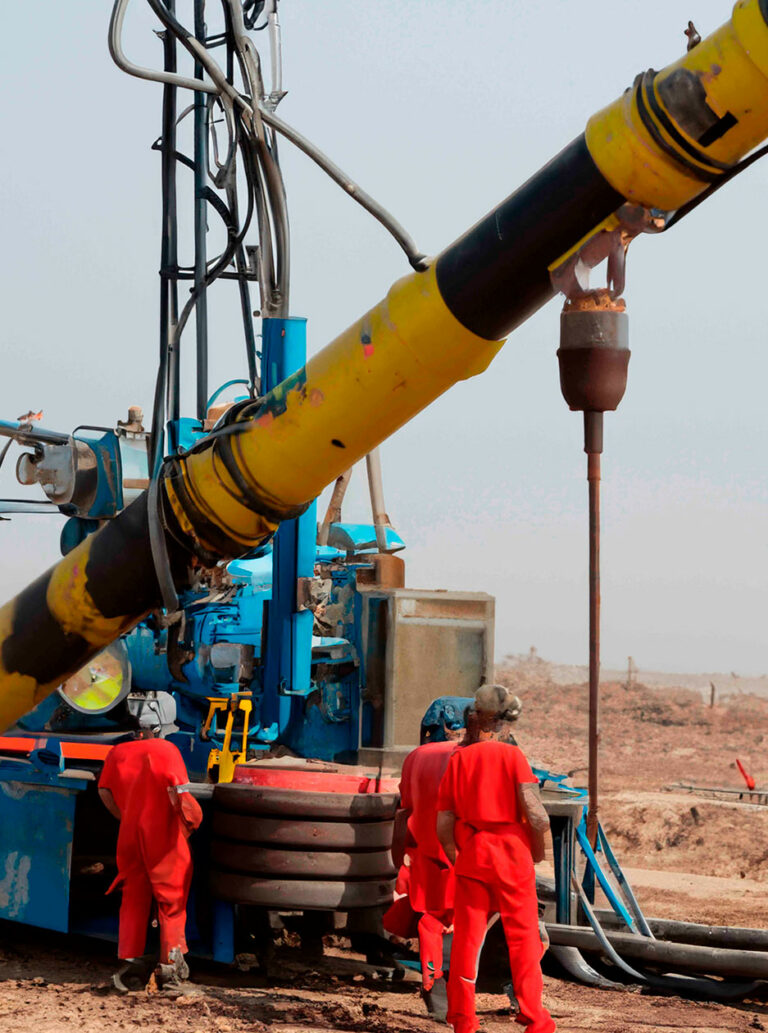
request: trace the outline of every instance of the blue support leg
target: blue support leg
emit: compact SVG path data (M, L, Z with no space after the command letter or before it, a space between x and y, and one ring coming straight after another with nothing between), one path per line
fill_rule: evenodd
M235 905L221 901L215 901L213 905L213 935L212 952L214 961L226 964L232 964L235 959L235 946L234 942L235 924Z
M265 664L263 724L278 723L278 741L285 743L290 739L290 730L303 696L310 692L313 613L297 611L297 580L302 577L311 577L314 572L316 529L316 507L314 502L301 517L283 523L276 534L273 552L273 595L267 606L267 643ZM298 318L268 318L263 323L262 390L266 393L306 363L306 320Z

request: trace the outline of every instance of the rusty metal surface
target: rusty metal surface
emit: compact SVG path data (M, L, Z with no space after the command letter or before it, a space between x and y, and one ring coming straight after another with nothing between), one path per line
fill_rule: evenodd
M630 354L628 343L628 320L623 299L614 299L609 289L602 289L567 300L561 313L560 346L557 352L562 393L571 410L603 412L616 409L625 392Z
M327 546L331 524L341 522L343 501L352 476L352 468L349 468L336 479L331 497L323 520L318 530L317 544L321 546Z
M610 287L577 294L567 298L561 316L561 333L558 354L561 390L570 409L584 412L584 450L587 454L589 530L589 680L588 777L589 804L587 818L587 836L593 848L597 842L599 818L599 756L600 734L599 693L601 593L600 578L600 504L601 454L603 450L603 412L616 409L625 392L630 354L628 343L628 325L625 303Z
M684 34L687 38L687 51L689 52L694 49L697 45L701 43L701 37L696 28L693 22L689 20L687 27L684 31Z
M668 223L666 213L651 211L639 205L627 203L601 225L573 252L557 265L550 269L550 277L553 288L570 299L590 299L596 292L590 289L591 271L607 259L607 290L611 298L618 299L624 291L626 276L626 264L628 248L633 239L642 233L657 233L663 231Z
M664 786L664 791L675 792L686 792L701 796L708 799L725 801L729 803L763 807L768 805L768 789L737 789L732 787L716 786L706 786L683 782L675 782Z
M589 804L587 818L587 833L590 843L595 846L598 834L599 810L599 747L600 739L599 706L600 640L600 618L601 600L600 577L600 486L601 464L599 452L589 452L588 457L589 512L589 715L588 738L588 778Z

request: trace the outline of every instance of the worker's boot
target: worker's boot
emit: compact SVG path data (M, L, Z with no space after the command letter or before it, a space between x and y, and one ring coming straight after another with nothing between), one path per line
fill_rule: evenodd
M421 994L426 1006L430 1017L439 1022L445 1022L447 1018L448 1003L447 998L447 986L445 978L441 977L435 980L430 990L422 989Z
M519 1014L519 1004L515 995L513 983L511 981L504 984L502 989L509 999L511 1012L515 1015Z
M155 973L158 987L161 991L172 992L183 992L188 989L189 969L180 948L176 947L170 951L168 963L162 963L156 967Z
M149 954L138 958L129 960L119 971L112 976L113 987L122 993L126 993L140 991L145 989L157 960L156 956Z

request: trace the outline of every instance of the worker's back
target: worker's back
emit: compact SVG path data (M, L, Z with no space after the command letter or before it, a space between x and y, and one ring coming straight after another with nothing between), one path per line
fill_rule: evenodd
M436 830L438 790L449 761L458 744L453 741L426 743L418 747L409 754L403 765L400 787L402 808L411 811L408 821L408 830L419 851L428 857L448 862L437 839Z
M188 777L181 753L175 745L163 739L133 740L116 746L108 754L100 780L100 787L110 790L121 813L120 833L118 840L118 862L122 866L140 863L149 868L154 868L176 848L189 855L180 817L174 808L167 788L187 783Z
M518 786L537 781L523 752L516 746L496 741L484 741L460 748L451 757L441 784L437 809L452 812L456 817L455 840L460 851L455 872L481 878L486 873L506 872L510 878L532 880L533 870L529 832L519 803Z
M460 809L454 812L458 820L467 820L475 827L500 823L518 823L523 821L517 793L517 785L525 783L537 783L523 751L515 745L491 740L462 747L452 760L449 771L456 803Z

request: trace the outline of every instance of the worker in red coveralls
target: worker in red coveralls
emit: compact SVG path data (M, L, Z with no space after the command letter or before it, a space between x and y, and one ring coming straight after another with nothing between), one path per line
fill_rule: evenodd
M393 858L401 866L396 889L408 897L396 901L383 918L384 929L394 934L408 938L414 912L419 916L417 925L422 976L422 994L429 1012L436 1020L445 1021L447 1010L444 955L451 947L446 938L452 928L454 882L453 869L437 839L436 830L438 789L451 756L458 745L458 734L453 740L429 743L419 746L408 755L403 766L400 785L400 809L396 817ZM403 854L407 854L408 864L404 864Z
M158 983L169 988L180 985L189 975L184 956L187 951L185 936L186 907L192 874L192 863L188 837L203 819L200 806L188 791L177 789L190 781L179 749L167 740L150 738L122 743L110 749L99 782L99 795L108 809L120 822L117 849L118 876L108 892L119 885L123 889L119 925L118 957L127 963L113 978L116 988L122 991L144 988L155 962L145 955L147 932L154 901L157 907L160 935L160 964L157 970Z
M519 1010L516 1021L527 1027L528 1033L552 1033L557 1027L542 1002L542 977L540 963L544 950L539 928L534 862L544 859L544 836L549 827L548 817L539 798L538 783L521 748L499 740L508 721L515 718L521 704L504 686L485 685L476 693L474 709L468 716L468 744L452 754L439 789L437 835L445 853L455 866L454 932L448 988L448 1019L456 1033L476 1033L475 986L480 955L490 915L499 911L508 947L512 981Z

